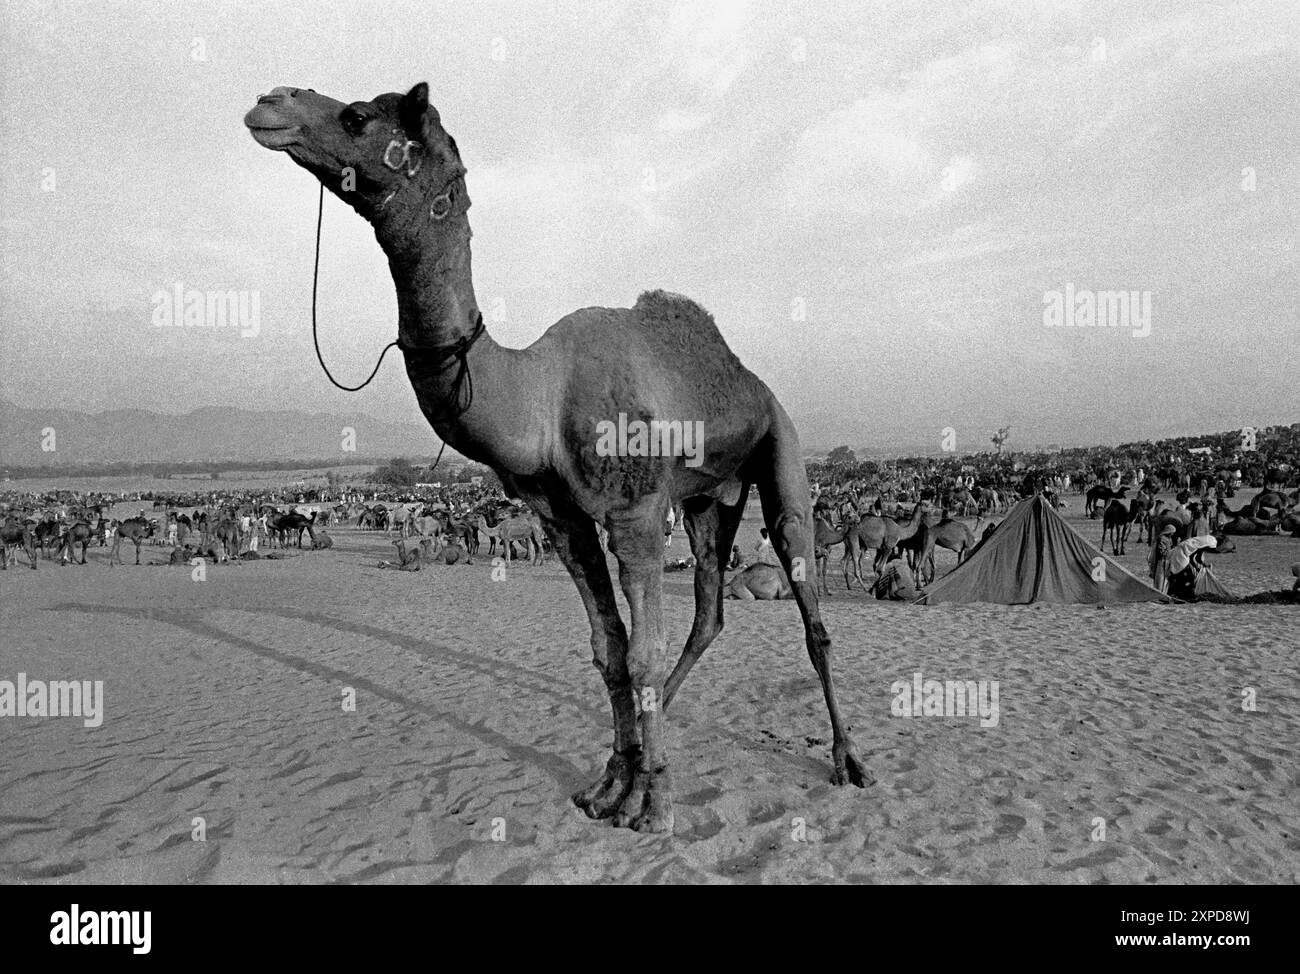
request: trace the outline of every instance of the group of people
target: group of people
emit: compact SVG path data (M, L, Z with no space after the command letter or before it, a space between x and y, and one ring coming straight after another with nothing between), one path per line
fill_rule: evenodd
M1214 511L1205 498L1193 501L1185 489L1175 496L1176 505L1161 512L1162 523L1150 548L1148 567L1152 586L1161 592L1186 601L1193 601L1205 584L1207 567L1202 560L1206 552L1217 547L1217 540L1213 535L1212 515Z

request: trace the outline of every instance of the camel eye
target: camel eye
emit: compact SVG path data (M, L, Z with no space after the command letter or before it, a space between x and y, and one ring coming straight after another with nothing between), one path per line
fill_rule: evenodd
M351 135L355 137L361 135L368 121L364 114L351 108L347 108L342 112L340 121L346 131Z

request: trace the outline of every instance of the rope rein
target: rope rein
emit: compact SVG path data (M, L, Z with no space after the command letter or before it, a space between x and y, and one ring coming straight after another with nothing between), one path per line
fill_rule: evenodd
M383 349L375 366L367 379L357 386L346 386L338 382L330 372L323 358L318 339L317 308L317 299L323 215L323 203L324 187L323 182L320 186L320 195L318 205L318 217L315 241L315 256L313 268L312 297L312 335L316 356L321 367L330 382L340 390L351 393L364 389L375 377L388 350L398 345L398 341L393 341Z

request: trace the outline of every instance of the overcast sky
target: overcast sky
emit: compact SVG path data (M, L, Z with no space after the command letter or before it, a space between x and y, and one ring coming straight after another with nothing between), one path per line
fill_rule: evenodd
M204 405L363 411L397 420L420 416L398 358L387 363L374 386L352 398L328 385L313 360L309 301L317 183L284 156L258 148L241 123L258 94L282 84L313 88L347 102L425 81L468 166L477 293L495 338L508 346L528 345L565 312L589 305L629 306L641 290L660 286L700 300L744 362L767 381L797 421L805 445L928 443L953 426L961 452L983 448L994 428L1011 423L1015 444L1105 442L1300 420L1296 235L1300 208L1300 0L1199 4L1187 0L669 4L602 2L25 3L3 4L3 247L0 397L28 407L191 409ZM327 197L322 262L322 345L341 380L359 382L395 331L395 301L385 262L368 226L337 200ZM260 292L260 334L154 328L154 294L180 282L188 288ZM1150 291L1150 331L1045 327L1044 293L1064 289Z

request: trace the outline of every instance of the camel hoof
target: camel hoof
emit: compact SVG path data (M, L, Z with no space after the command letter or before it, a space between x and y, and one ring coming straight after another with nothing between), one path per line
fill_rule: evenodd
M833 783L837 786L848 784L861 788L875 784L876 779L857 755L852 743L847 741L833 746L834 770Z
M648 834L673 834L675 822L671 798L667 793L652 790L648 797L645 810L639 817L632 822L631 827L635 831Z
M654 773L638 770L635 775L633 785L613 819L613 826L621 828L628 828L642 833L671 834L674 824L670 779L667 770L662 770Z
M635 759L616 752L610 757L603 776L590 786L575 793L571 797L575 805L584 811L589 818L602 819L614 816L622 806L633 785Z

